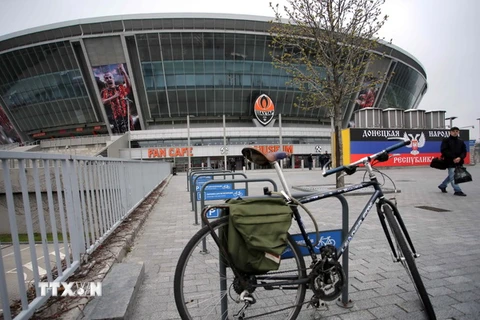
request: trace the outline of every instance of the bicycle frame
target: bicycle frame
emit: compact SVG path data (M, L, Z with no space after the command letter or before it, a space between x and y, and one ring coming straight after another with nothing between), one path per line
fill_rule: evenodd
M320 193L312 193L296 198L300 203L304 204L340 195L369 187L373 187L374 191L354 223L349 230L337 253L336 258L338 261L348 247L355 235L375 204L377 203L377 209L382 227L384 231L394 256L398 257L390 235L385 223L382 219L380 211L382 205L386 204L391 206L406 237L408 243L411 248L413 253L417 256L409 235L397 209L390 201L386 200L383 191L369 162L365 160L364 165L369 174L370 180L355 184L331 191ZM273 273L266 276L258 275L257 279L279 280L265 284L257 284L252 286L257 287L281 286L285 289L284 285L296 285L310 282L310 275L303 279L294 279L288 276L276 275ZM292 206L293 215L299 228L313 264L319 259L314 250L314 245L310 240L302 220L301 214L296 206ZM206 214L211 207L206 207L202 212L202 219L205 225L210 227L212 237L224 255L230 261L230 256L226 249L222 245L220 240L211 227ZM282 170L277 162L273 163L285 192L281 192L287 200L292 197ZM240 276L240 274L230 262L232 269L236 276ZM220 208L228 208L228 205L213 206Z
M375 177L375 181L369 181L356 184L332 191L316 194L312 194L296 199L303 204L312 202L332 197L357 190L373 186L374 192L369 199L353 225L349 230L341 246L339 251L337 251L337 260L339 259L348 247L349 244L367 216L377 200L380 199L381 202L384 197L384 195L382 190ZM313 250L313 245L310 241L306 241L309 252L315 254ZM305 239L306 233L303 224L299 222L298 225ZM300 218L299 212L296 218Z

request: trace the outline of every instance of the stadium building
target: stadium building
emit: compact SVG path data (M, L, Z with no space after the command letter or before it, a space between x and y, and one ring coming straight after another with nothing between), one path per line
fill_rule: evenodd
M295 98L301 94L295 87L288 85L289 75L272 66L268 17L219 14L173 14L169 13L115 16L72 21L26 30L0 37L0 89L1 143L29 144L40 140L37 149L71 153L76 147L81 152L126 158L174 161L180 170L190 162L192 166L207 165L217 167L234 162L239 169L244 165L241 150L244 145L254 145L265 151L283 149L295 154L288 166L298 166L300 159L309 154L330 153L331 121L326 108L304 109L294 107ZM426 74L421 64L411 55L396 46L386 43L378 50L385 56L370 66L370 71L376 74L386 74L389 80L382 87L359 92L345 107L344 127L348 127L355 111L365 107L407 109L416 109L427 89Z

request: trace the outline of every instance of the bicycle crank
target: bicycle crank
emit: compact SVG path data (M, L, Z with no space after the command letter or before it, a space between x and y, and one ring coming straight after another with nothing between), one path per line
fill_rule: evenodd
M312 273L312 279L310 283L310 287L318 299L325 301L331 301L340 296L345 282L346 277L342 266L336 259L336 249L333 245L328 245L320 248L322 259L317 262L313 268Z

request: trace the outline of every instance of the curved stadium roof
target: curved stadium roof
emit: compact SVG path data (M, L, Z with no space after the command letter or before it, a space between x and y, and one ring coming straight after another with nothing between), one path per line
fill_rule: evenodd
M163 30L177 31L182 29L186 30L197 29L205 30L209 29L218 30L237 30L255 32L268 32L269 26L272 17L248 15L209 13L190 13L159 13L106 16L73 20L31 28L8 34L0 37L0 52L13 50L19 47L47 41L76 37L127 32L143 32ZM423 66L415 57L406 51L392 44L382 41L383 48L386 55L400 60L417 70L426 78L427 76ZM242 23L236 23L236 21L252 21L252 24ZM225 22L232 19L231 23ZM208 19L212 23L206 23Z

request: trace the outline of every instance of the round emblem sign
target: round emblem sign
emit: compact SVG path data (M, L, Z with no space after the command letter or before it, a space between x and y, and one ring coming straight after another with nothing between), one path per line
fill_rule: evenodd
M273 102L270 97L265 94L261 94L256 100L254 106L254 113L257 119L261 124L265 126L269 124L273 119L275 112L275 110Z

